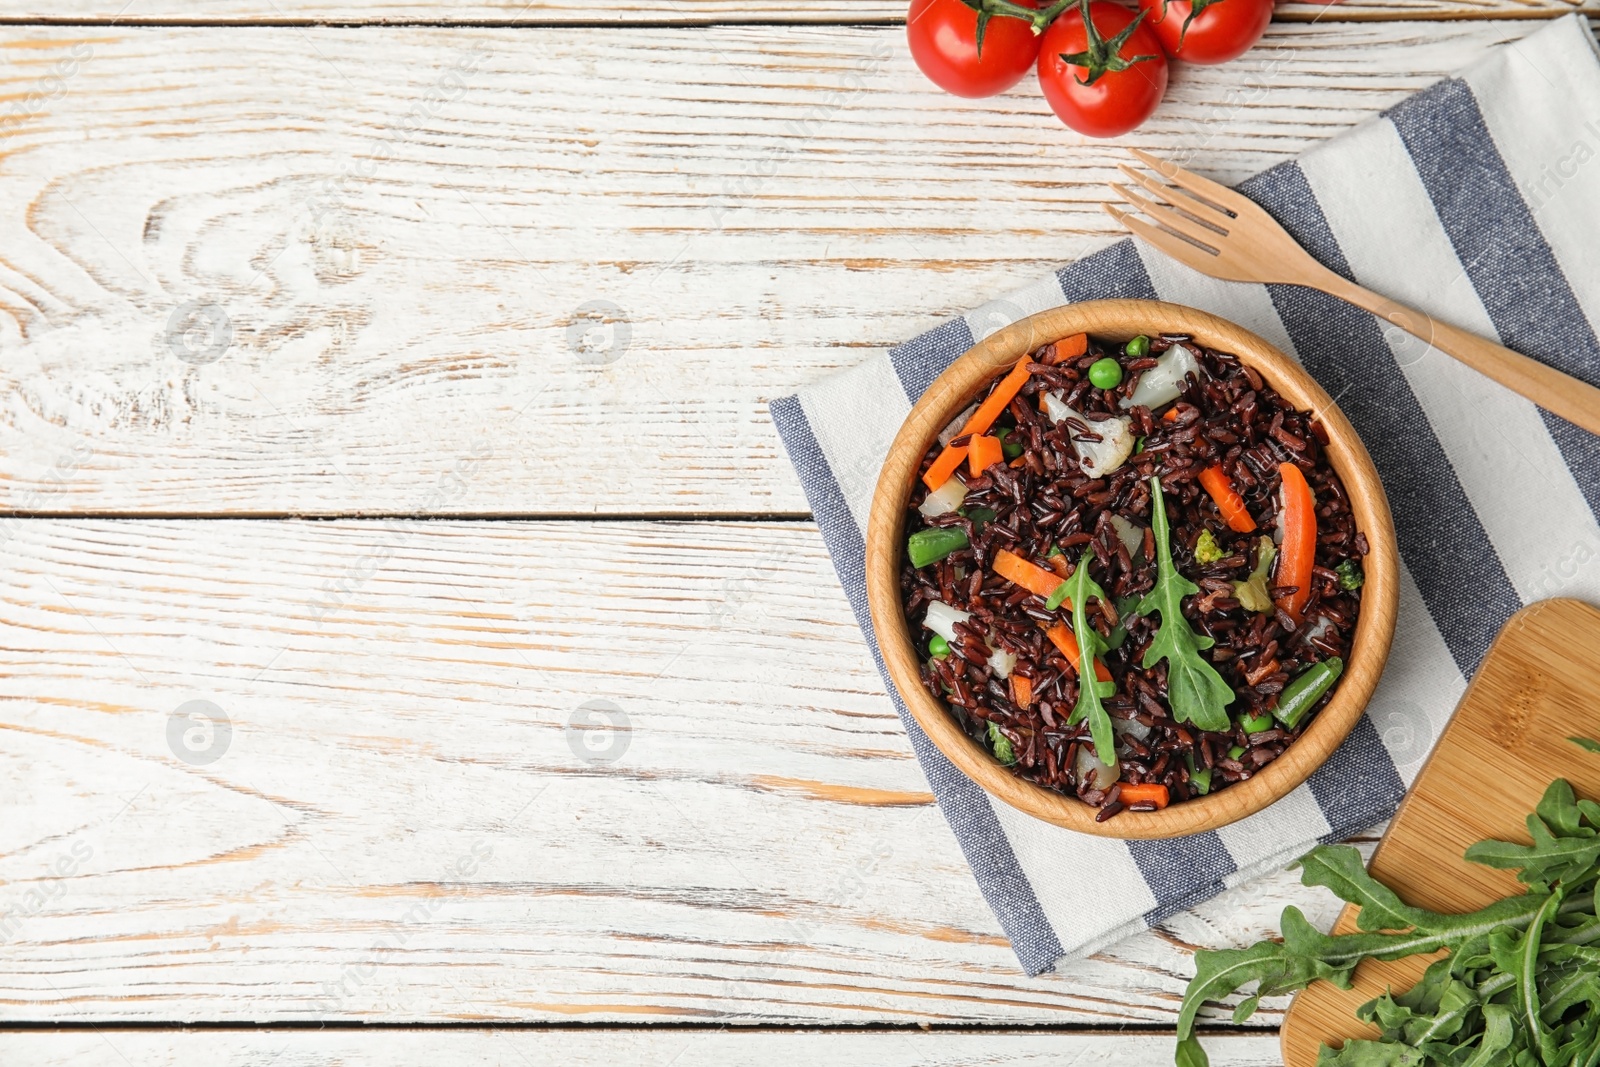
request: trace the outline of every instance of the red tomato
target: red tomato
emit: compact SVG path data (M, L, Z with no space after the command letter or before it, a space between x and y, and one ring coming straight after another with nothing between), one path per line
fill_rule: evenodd
M907 19L907 35L912 55L919 68L933 82L950 93L965 97L981 97L999 94L1017 83L1032 68L1039 51L1040 39L1025 20L1002 16L991 17L986 26L981 53L977 45L977 13L960 0L912 0Z
M1086 26L1081 8L1064 12L1045 33L1039 57L1038 75L1045 98L1060 119L1076 131L1094 137L1115 137L1135 129L1156 109L1168 85L1168 61L1156 36L1146 25L1134 23L1141 17L1110 0L1096 0L1087 6L1092 26Z
M1164 50L1170 57L1198 64L1218 64L1237 58L1254 45L1265 32L1272 18L1274 0L1175 0L1138 0L1140 7L1147 12L1145 24L1154 30ZM1194 17L1185 31L1184 24L1195 11Z

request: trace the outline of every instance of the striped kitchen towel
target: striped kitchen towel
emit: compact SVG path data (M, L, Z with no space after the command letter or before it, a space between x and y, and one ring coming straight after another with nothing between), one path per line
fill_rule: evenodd
M982 337L1023 316L1080 300L1111 297L1160 299L1205 309L1250 328L1300 360L1339 402L1372 454L1390 495L1403 563L1400 616L1389 665L1364 719L1333 758L1304 785L1270 809L1219 831L1169 841L1129 842L1074 835L990 800L933 747L886 683L937 798L1024 968L1032 975L1099 948L1261 873L1282 867L1316 842L1343 839L1392 815L1497 631L1522 605L1557 594L1600 601L1600 441L1368 314L1306 288L1217 282L1125 239L1026 288L984 305L870 361L772 403L773 418L803 485L849 601L876 657L864 586L864 530L880 464L910 405L949 364ZM1600 385L1600 60L1586 23L1570 15L1515 43L1500 46L1467 70L1240 186L1322 261L1348 278Z

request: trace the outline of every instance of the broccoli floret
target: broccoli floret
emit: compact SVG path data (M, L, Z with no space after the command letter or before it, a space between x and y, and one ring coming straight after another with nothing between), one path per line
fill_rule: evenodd
M988 726L988 734L995 757L1003 764L1009 766L1016 763L1016 756L1011 742L998 728L994 723L990 722Z
M1364 575L1360 565L1355 559L1346 559L1334 568L1337 575L1339 588L1345 591L1354 591L1361 588L1364 583Z
M1224 558L1225 554L1210 530L1203 529L1198 537L1194 550L1195 561L1201 565L1208 565Z

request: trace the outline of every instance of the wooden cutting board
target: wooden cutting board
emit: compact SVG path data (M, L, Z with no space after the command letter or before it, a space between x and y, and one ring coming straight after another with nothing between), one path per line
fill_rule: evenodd
M1565 739L1573 734L1600 738L1600 611L1572 599L1551 599L1531 605L1512 617L1495 641L1437 745L1372 858L1368 870L1412 905L1447 912L1471 911L1523 889L1512 874L1467 863L1461 856L1469 845L1489 837L1528 843L1525 821L1552 779L1565 776L1581 796L1600 800L1600 755L1588 754ZM1349 992L1322 981L1297 994L1280 1032L1285 1067L1315 1067L1320 1044L1352 1037L1377 1038L1379 1031L1355 1018L1354 1009L1391 987L1398 993L1412 986L1436 955L1388 963L1367 961L1357 969ZM1358 908L1347 905L1334 927L1335 933L1353 932Z

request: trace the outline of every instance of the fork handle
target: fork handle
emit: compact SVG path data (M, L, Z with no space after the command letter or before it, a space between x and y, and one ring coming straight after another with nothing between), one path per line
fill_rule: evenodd
M1370 312L1579 427L1600 435L1600 389L1508 348L1438 320L1353 283L1329 270L1326 277L1318 279L1314 286Z

